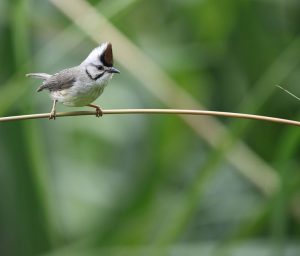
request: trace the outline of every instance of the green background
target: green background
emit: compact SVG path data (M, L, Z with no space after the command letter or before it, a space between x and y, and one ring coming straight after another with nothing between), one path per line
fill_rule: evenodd
M299 128L265 122L197 117L187 118L165 115L107 115L100 119L90 116L58 118L54 121L45 119L0 123L0 255L214 255L300 255L300 167ZM95 15L90 15L90 24L74 23L78 16L68 16L54 3L59 1L17 0L1 0L0 6L0 116L50 112L52 102L46 92L36 93L39 81L24 77L27 72L43 72L52 73L79 64L100 41L112 41L115 57L115 65L122 73L113 78L103 95L95 102L104 108L205 108L212 110L248 113L298 119L300 102L275 87L278 83L299 96L300 40L300 2L296 0L167 0L63 1L66 11L85 10L77 4L84 2L86 7L92 7ZM97 20L98 15L105 16L113 27L108 27ZM57 111L70 111L75 110L58 104ZM94 29L97 42L91 38L90 28ZM115 38L115 32L122 36Z

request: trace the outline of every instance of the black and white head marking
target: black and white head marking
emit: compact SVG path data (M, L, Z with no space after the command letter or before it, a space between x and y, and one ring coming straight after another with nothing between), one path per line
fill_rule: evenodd
M103 65L96 65L92 63L91 65L90 63L90 65L86 67L85 71L87 75L88 75L90 79L95 80L95 81L102 77L105 73L106 72ZM90 69L94 69L93 71ZM89 71L90 70L92 71Z
M89 78L96 81L97 80L106 74L117 73L119 73L119 71L113 68L113 58L112 47L111 43L104 43L99 46L100 47L95 48L83 62L81 65L85 65L85 71Z

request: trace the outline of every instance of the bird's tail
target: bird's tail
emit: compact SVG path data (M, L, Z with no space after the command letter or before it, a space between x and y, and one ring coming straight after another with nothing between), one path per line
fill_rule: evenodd
M25 75L27 76L25 77L31 77L39 79L45 80L51 77L51 75L44 73L30 73Z
M46 73L30 73L25 75L27 76L25 77L31 77L39 79L42 79L43 81L47 80L47 79L51 77L52 76ZM39 92L43 90L44 88L44 82L43 83L43 84L38 87L37 92Z

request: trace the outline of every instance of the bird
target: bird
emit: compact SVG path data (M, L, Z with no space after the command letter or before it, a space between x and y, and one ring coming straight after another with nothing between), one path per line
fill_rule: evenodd
M77 107L88 106L96 109L96 116L98 117L103 115L101 108L97 105L92 104L103 92L109 81L113 76L113 74L118 74L121 72L113 66L113 56L112 45L109 41L101 44L90 52L89 54L83 62L77 66L64 69L52 75L45 73L32 73L26 74L26 76L43 80L42 84L38 87L37 92L40 92L44 90L48 90L53 101L52 109L49 115L49 119L56 119L56 103L58 102L71 107Z

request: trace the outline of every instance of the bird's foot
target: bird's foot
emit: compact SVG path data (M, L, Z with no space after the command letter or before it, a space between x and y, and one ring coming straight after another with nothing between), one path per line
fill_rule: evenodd
M104 114L103 113L100 107L97 106L96 109L96 117L100 117Z
M103 113L100 107L96 105L92 104L88 104L87 106L91 107L96 109L96 117L99 117L103 115Z
M49 120L53 119L54 121L56 118L56 111L54 110L55 111L51 111L49 116Z

